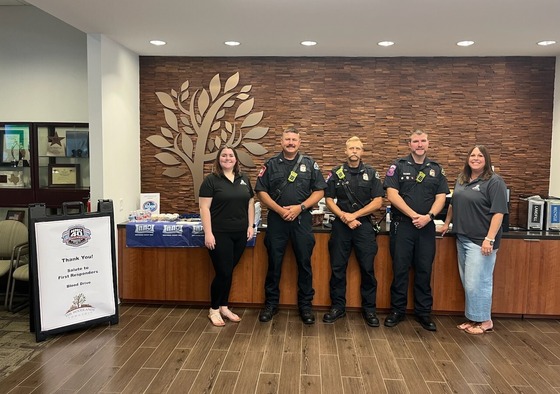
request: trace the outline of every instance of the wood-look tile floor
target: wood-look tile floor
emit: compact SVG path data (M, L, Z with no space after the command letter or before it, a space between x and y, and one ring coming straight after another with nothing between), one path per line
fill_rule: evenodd
M560 320L494 319L496 332L474 337L454 328L462 320L458 317L437 316L438 332L424 331L411 316L394 328L371 328L366 326L358 312L351 312L334 324L321 323L323 311L316 311L317 323L311 326L302 325L296 310L282 309L270 323L259 323L257 309L234 309L244 319L238 324L227 322L224 328L213 327L207 317L207 309L151 305L122 305L120 311L120 323L114 326L102 325L83 331L70 332L50 339L53 343L37 356L0 382L1 393L311 393L560 393Z

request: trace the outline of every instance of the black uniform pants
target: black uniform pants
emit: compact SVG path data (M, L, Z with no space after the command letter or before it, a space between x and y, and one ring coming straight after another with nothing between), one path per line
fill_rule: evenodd
M312 228L311 214L307 211L301 213L295 221L285 221L273 211L269 211L265 239L265 244L268 254L268 269L265 284L265 306L275 306L279 305L280 292L279 287L283 258L289 241L291 241L298 269L298 306L300 310L311 309L314 292L312 285L312 278L311 257L315 243Z
M233 270L238 263L245 249L247 242L247 231L240 232L214 232L216 244L214 250L209 250L209 254L215 271L215 276L211 285L211 308L217 309L221 306L228 306L230 290L231 290Z
M421 229L417 229L409 218L404 218L399 221L391 221L390 236L390 251L393 262L393 279L391 287L391 306L393 312L406 313L407 295L409 280L409 271L412 266L414 272L414 313L419 316L426 316L431 313L433 301L430 282L431 278L433 261L435 256L435 226L433 220Z
M363 309L368 312L374 312L376 309L376 293L377 283L374 273L374 261L378 248L373 227L369 221L364 221L362 225L353 230L337 218L333 223L329 246L331 269L330 287L331 307L344 310L346 306L346 294L347 282L346 277L348 262L353 246L360 269L361 275L361 282L360 289Z

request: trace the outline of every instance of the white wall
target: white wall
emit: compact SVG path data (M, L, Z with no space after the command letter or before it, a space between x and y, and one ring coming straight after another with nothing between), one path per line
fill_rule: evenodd
M91 152L96 154L90 157L92 169L97 169L90 174L92 202L102 199L113 199L116 223L126 220L129 212L138 208L140 189L140 146L139 105L139 67L138 56L105 36L89 34L87 40L88 54L90 133Z
M139 116L139 75L138 56L104 36L87 35L32 6L0 6L0 121L7 122L23 121L34 122L82 122L90 124L90 166L91 194L94 207L98 199L113 199L116 223L124 221L130 211L137 209L139 203L140 183Z
M31 6L0 6L0 121L59 122L88 122L87 67L86 34Z
M552 136L551 159L550 174L549 195L560 198L560 56L556 58L555 84L554 91L554 104L553 115Z

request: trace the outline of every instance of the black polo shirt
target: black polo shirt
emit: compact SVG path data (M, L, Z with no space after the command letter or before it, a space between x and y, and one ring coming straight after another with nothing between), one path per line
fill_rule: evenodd
M422 164L416 164L411 155L397 160L387 171L384 183L384 188L393 188L398 190L399 194L410 208L419 214L423 215L428 214L435 200L435 196L439 194L449 194L449 189L443 168L436 162L426 157ZM403 214L395 207L392 210L392 215L396 218L408 218Z
M246 175L240 173L234 179L233 183L223 175L218 176L212 173L206 177L200 187L199 197L212 198L210 209L211 216L212 232L232 232L243 231L247 229L249 225L248 220L248 205L249 201L254 195L249 179Z

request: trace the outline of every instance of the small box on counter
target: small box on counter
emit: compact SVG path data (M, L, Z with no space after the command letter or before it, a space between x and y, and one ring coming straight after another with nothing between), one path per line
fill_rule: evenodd
M546 200L546 231L560 231L560 199L551 198Z
M543 230L544 228L543 224L544 220L545 200L536 194L535 196L520 198L519 211L519 217L521 221L520 226L525 228L528 230Z
M160 214L160 193L140 193L140 209L147 210L154 214Z

